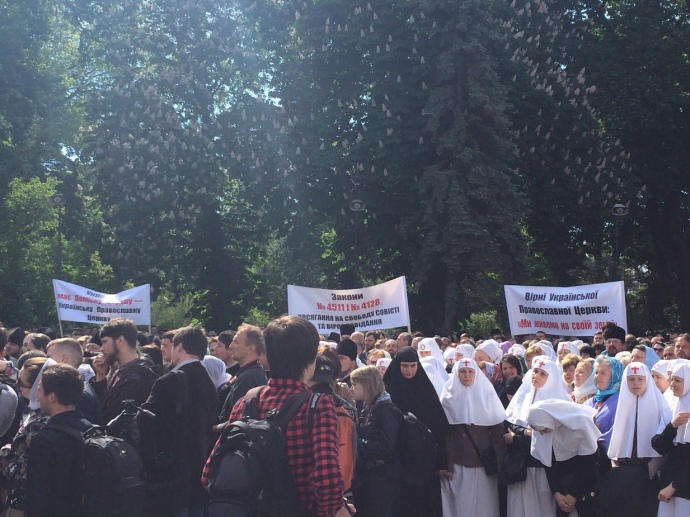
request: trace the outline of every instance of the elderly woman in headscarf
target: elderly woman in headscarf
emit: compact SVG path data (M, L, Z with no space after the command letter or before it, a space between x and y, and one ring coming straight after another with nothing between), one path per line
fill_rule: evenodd
M417 352L411 347L403 347L396 353L383 378L387 390L393 401L403 413L413 413L432 433L437 445L437 470L442 471L447 470L446 439L448 428L448 421L435 389L421 364ZM408 487L404 488L394 507L396 517L441 517L441 499L439 478L435 477L425 480L415 480L422 483L422 487Z
M687 517L690 513L690 362L684 361L677 363L673 366L670 388L678 399L672 414L672 419L660 434L655 435L652 439L652 446L660 455L666 455L666 460L660 470L660 489L657 495L659 502L658 517Z
M431 381L437 393L437 396L440 396L443 387L449 376L446 370L446 364L443 357L443 353L434 338L424 338L418 344L418 352L422 367Z
M654 350L654 349L645 345L640 344L634 346L631 352L632 357L631 362L640 362L645 364L650 371L655 364L660 361L660 359Z
M443 517L474 517L480 514L485 517L498 517L499 513L497 475L489 477L484 470L480 454L491 447L495 450L498 468L502 465L507 450L503 437L504 410L491 384L472 359L462 359L455 364L450 378L443 388L441 402L450 426L450 432L447 438L447 447L450 469L442 473Z
M657 501L650 482L660 464L660 454L652 448L652 438L663 431L664 427L671 421L671 412L667 402L655 387L649 370L644 363L632 362L625 368L608 451L613 467L602 480L600 498L600 514L605 515L615 515L619 517L654 517L657 512Z
M558 508L558 516L575 515L579 517L590 517L594 515L594 494L597 484L598 476L596 455L600 433L593 421L595 411L591 408L561 400L549 399L534 403L528 414L528 422L533 430L531 445L531 454L546 466L546 474L549 486Z
M591 358L587 358L582 360L576 365L574 376L574 386L572 394L573 400L579 404L583 404L587 400L593 397L597 390L595 383L594 368L595 359Z
M522 384L506 409L506 419L510 431L503 437L510 447L515 447L523 451L530 451L534 430L529 427L528 418L529 411L533 404L542 400L551 399L563 400L572 403L561 377L557 364L544 356L537 356L533 360L531 369L525 376ZM517 482L508 486L507 503L507 514L512 517L527 517L556 515L556 503L548 485L543 463L537 458L530 454L527 459L527 473L525 481Z
M601 355L595 360L595 384L597 388L594 397L586 401L584 404L595 408L597 411L594 421L602 433L600 440L600 444L605 452L608 450L618 402L624 366L617 359ZM603 471L608 470L606 465L601 465Z

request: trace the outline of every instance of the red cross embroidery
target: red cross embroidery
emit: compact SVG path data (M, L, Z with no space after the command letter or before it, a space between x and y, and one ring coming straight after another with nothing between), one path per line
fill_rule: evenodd
M540 368L543 368L545 364L543 361L541 361L538 363L538 367Z
M630 369L632 370L634 375L637 375L637 373L640 368L636 366L631 366Z
M463 364L466 366L464 367L468 367L468 366L470 362L469 360L465 359L463 362Z
M561 344L561 349L565 349L566 347L565 343Z

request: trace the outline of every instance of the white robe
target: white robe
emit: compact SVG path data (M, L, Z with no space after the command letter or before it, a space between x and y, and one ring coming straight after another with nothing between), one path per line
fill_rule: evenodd
M499 517L499 501L497 476L487 477L483 467L466 467L455 464L453 480L441 479L441 483L443 510L443 517Z
M657 517L686 517L690 516L690 500L673 496L669 502L659 502Z
M528 467L526 480L508 486L507 499L507 515L510 517L550 517L556 515L556 503L555 498L550 489L544 468ZM481 517L483 513L478 513L477 516ZM577 514L571 513L570 517Z

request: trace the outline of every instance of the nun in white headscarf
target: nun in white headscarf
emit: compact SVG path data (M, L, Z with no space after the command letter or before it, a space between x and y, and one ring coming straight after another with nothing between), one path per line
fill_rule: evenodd
M536 343L536 344L551 361L557 362L557 356L554 350L553 345L550 341L546 340L542 340Z
M579 357L580 353L578 347L569 341L563 341L558 344L557 349L557 355L559 364L567 354L573 354Z
M498 517L499 512L497 475L487 476L478 453L492 447L495 451L499 469L505 457L506 446L503 440L504 428L503 423L505 416L503 407L492 385L472 359L462 359L455 363L449 379L444 386L441 396L441 402L451 428L446 441L448 456L448 470L441 473L442 479L443 517Z
M590 517L594 515L594 494L596 489L598 468L596 458L598 445L597 441L601 434L593 420L596 410L589 407L561 400L549 399L534 403L528 412L528 423L534 430L531 442L531 454L547 467L546 472L549 486L559 510L559 515L568 515L572 517Z
M622 517L654 517L657 512L657 500L652 488L650 481L661 464L660 454L652 448L652 438L663 431L664 427L671 421L671 411L667 401L656 387L648 367L642 362L632 362L625 368L608 450L608 456L612 462L613 468L605 474L601 484L602 489L600 495L602 515L614 515Z
M489 362L493 364L499 364L500 360L503 355L503 351L497 341L490 339L484 341L476 347L474 357L476 362L478 363L482 361Z
M673 368L670 388L678 398L671 421L661 433L652 438L652 446L659 454L666 455L666 460L660 470L660 486L664 487L656 494L659 501L658 517L687 517L690 513L690 361L677 362Z
M555 399L575 404L570 398L556 363L544 356L538 356L532 359L532 368L525 376L522 384L506 409L506 420L509 425L509 431L504 437L509 446L524 450L530 451L533 431L528 422L529 411L533 404L542 400ZM556 502L550 490L543 463L531 454L527 460L527 475L526 480L509 485L507 496L507 512L510 517L521 517L550 516L556 514Z
M445 368L446 364L443 358L443 354L434 338L423 338L418 345L418 353L420 358L420 362L422 367L431 381L439 397L444 385L448 379L449 375Z
M453 347L448 347L443 353L443 357L446 364L446 372L450 373L456 361L456 349Z
M510 348L508 352L509 354L519 356L523 356L523 358L525 354L525 350L526 350L524 346L520 344L515 344L510 347Z
M456 354L455 355L455 360L457 361L461 359L473 359L474 355L475 349L473 345L467 343L463 343L458 345L455 350Z
M494 386L503 380L500 366L500 362L503 355L503 351L497 341L489 339L482 342L476 349L474 355L474 359L480 367L486 376Z
M206 369L214 385L218 390L224 386L227 383L231 376L226 371L226 365L222 360L214 356L206 355L201 362Z

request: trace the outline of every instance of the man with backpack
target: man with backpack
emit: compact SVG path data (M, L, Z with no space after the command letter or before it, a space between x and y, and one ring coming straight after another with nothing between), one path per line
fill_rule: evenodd
M216 502L224 508L218 515L229 517L246 514L247 506L260 506L258 501L241 501L241 494L226 494L225 501L213 501L218 496L217 481L223 478L230 479L242 476L238 469L227 468L231 463L224 462L222 452L225 447L229 432L242 427L243 421L238 427L237 422L245 413L245 398L249 399L250 411L254 411L253 420L265 420L270 410L278 410L277 421L285 406L296 406L293 401L305 399L305 403L293 408L294 414L281 428L284 433L284 447L279 448L286 454L286 472L278 473L270 479L264 479L266 485L259 487L248 487L246 491L267 496L262 501L263 514L320 517L347 515L343 498L343 482L338 461L337 419L332 398L310 393L306 383L313 377L319 337L315 327L307 320L294 316L285 316L271 322L263 332L271 377L266 387L252 390L236 404L229 418L231 424L225 429L204 468L202 483L209 488L212 497L210 507ZM270 497L274 482L280 483L281 478L292 478L294 489L291 493L280 494L282 499ZM289 514L285 507L286 500L296 497L301 511ZM270 466L266 466L266 471L271 472ZM230 449L225 454L233 454Z
M83 444L57 428L68 427L78 433L83 433L93 426L75 407L81 398L83 391L83 383L77 370L67 364L55 364L44 368L38 390L38 397L43 415L50 417L48 425L34 436L28 449L27 478L27 494L26 517L59 517L80 515L83 492L82 470Z

